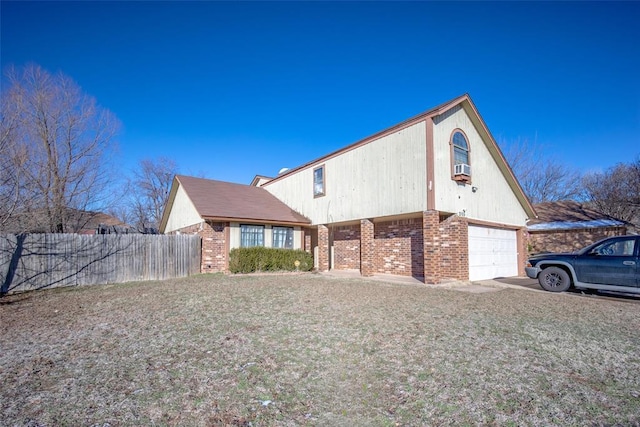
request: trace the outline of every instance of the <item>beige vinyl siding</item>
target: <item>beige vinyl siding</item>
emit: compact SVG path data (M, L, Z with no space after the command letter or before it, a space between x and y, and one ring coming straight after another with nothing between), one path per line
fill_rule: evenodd
M521 226L525 225L527 217L526 213L484 142L481 135L464 108L458 106L439 116L434 119L434 143L435 201L437 210L459 214L463 213L466 217L499 223ZM472 184L461 185L451 179L451 155L449 142L452 133L455 128L463 130L467 137L470 148L471 178ZM473 187L477 188L476 193L472 191Z
M278 180L267 183L264 187L286 204L303 215L311 219L312 224L324 224L422 211L426 209L426 129L424 121L413 125L345 152L339 155L313 164ZM313 170L324 164L325 196L313 197Z
M185 227L203 222L195 207L182 187L180 185L177 190L164 232L168 233Z

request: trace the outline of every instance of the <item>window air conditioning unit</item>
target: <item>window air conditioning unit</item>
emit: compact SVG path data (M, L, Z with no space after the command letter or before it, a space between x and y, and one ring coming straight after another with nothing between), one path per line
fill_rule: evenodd
M471 172L470 165L466 164L455 164L454 167L454 175L462 175L471 176Z

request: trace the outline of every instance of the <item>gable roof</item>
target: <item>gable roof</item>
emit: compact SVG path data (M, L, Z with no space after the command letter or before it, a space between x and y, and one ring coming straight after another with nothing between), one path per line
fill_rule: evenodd
M256 186L258 187L267 182L273 179L272 177L269 177L261 175L255 175L255 176L249 185L252 186Z
M386 135L397 131L412 125L425 119L430 116L439 115L459 104L464 99L470 99L467 94L461 96L401 122L395 125L333 152L308 162L297 167L291 168L272 179L263 185L268 185L298 171L314 166L332 158L365 145Z
M293 210L263 188L241 184L180 175L175 175L168 201L164 211L160 229L164 231L178 186L182 187L193 204L198 213L203 219L220 220L254 221L264 223L297 224L309 224L310 220Z
M607 227L623 227L625 223L609 216L592 209L585 205L574 201L559 201L555 202L548 202L536 204L535 209L538 214L538 218L529 221L527 227L530 231L555 230L577 229Z
M507 162L498 145L468 94L462 95L428 110L393 126L331 153L289 170L261 185L267 186L289 175L317 165L330 159L369 143L389 134L393 133L427 119L436 117L460 105L465 110L485 141L489 151L521 205L530 218L536 218L536 212Z

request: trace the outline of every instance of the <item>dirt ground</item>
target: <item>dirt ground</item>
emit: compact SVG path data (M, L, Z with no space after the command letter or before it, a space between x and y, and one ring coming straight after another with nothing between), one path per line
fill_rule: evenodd
M296 275L245 276L201 275L185 279L52 290L7 296L0 299L0 399L2 403L0 426L249 425L413 426L424 425L565 426L640 426L640 319L638 305L623 300L586 298L572 294L555 294L508 288L477 293L441 288L300 274Z

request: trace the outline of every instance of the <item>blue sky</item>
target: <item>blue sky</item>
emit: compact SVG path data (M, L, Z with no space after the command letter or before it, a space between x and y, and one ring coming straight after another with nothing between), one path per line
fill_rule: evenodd
M517 139L535 141L567 165L585 171L598 171L640 155L640 2L278 2L1 2L1 66L34 62L53 72L63 71L124 123L119 139L123 168L130 171L141 158L173 157L183 173L248 184L255 174L275 175L280 168L296 166L364 138L459 95L469 93L495 138L504 148Z

